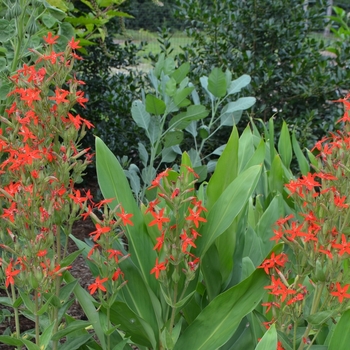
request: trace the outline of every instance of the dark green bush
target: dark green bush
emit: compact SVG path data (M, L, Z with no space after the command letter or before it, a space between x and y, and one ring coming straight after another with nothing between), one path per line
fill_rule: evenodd
M311 147L315 141L334 125L334 121L339 115L337 110L338 106L330 102L343 94L348 85L350 74L348 69L350 48L344 44L337 59L324 55L326 48L322 40L315 39L314 31L323 27L324 15L323 9L315 5L307 9L303 7L305 0L247 0L243 1L217 0L207 3L196 0L177 0L178 7L177 16L186 22L187 33L193 39L193 43L184 49L184 53L179 56L180 61L188 61L192 64L193 80L210 71L211 67L216 66L227 68L237 76L248 73L252 78L249 94L258 98L253 110L253 116L267 121L271 116L276 115L277 130L283 119L287 121L289 126L297 130L300 142L305 146Z

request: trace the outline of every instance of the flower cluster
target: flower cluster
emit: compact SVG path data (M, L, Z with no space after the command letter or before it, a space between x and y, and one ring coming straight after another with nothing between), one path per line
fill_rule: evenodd
M64 52L56 53L53 47L59 37L53 37L50 32L44 39L46 43L46 51L42 54L32 49L39 58L32 66L25 65L9 78L15 86L8 96L10 103L5 115L0 117L4 127L0 130L0 148L2 155L0 167L1 180L0 196L2 204L0 212L2 231L0 235L2 249L7 252L3 257L1 262L6 280L5 286L13 285L24 286L29 290L35 289L47 292L54 286L53 280L70 267L60 263L67 251L62 254L60 245L57 241L63 226L66 235L79 214L79 210L72 210L70 197L73 190L73 184L81 178L82 173L91 159L90 149L80 150L79 141L85 134L85 128L94 127L91 123L77 115L75 116L68 111L77 103L83 106L87 100L83 92L78 90L82 82L74 78L66 82L66 78L70 73L76 55L73 50L79 47L79 42L72 39Z
M276 322L277 328L287 334L300 323L300 318L304 319L306 326L299 349L303 349L303 344L311 344L315 342L317 337L309 334L317 333L319 329L307 321L307 317L316 317L321 312L329 311L329 318L333 315L341 314L349 305L350 295L347 291L350 285L350 275L346 266L346 262L350 255L349 223L350 203L348 196L348 186L350 178L350 159L349 155L350 143L350 125L345 124L343 131L333 133L317 142L313 150L318 153L318 163L314 173L310 173L290 182L286 187L299 212L280 219L276 223L272 239L277 243L282 241L287 248L288 256L284 253L278 254L274 253L260 265L271 278L271 285L266 287L270 296L268 301L262 304L267 307L266 312L272 311L272 318L266 325ZM345 109L345 114L338 122L349 122L348 116L350 107L349 96L336 102L343 102ZM311 308L305 306L311 302Z
M193 279L194 275L199 263L199 258L191 253L191 249L196 248L195 240L201 235L197 231L201 222L206 222L206 219L201 215L208 210L202 204L201 200L194 196L194 185L198 176L189 166L183 166L180 175L170 169L167 169L158 175L152 183L150 188L158 188L158 197L154 200L150 202L145 212L149 214L152 219L148 224L149 227L154 227L160 235L156 238L156 242L154 248L159 254L154 267L151 272L156 278L162 281L166 281L167 272L171 273L174 281L178 281L180 279L179 275L180 267L186 278L186 283ZM160 257L163 262L158 262Z

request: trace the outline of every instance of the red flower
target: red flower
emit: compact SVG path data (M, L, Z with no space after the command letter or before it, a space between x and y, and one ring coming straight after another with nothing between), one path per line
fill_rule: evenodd
M13 263L14 262L10 261L5 271L6 278L5 287L7 288L10 284L14 285L14 281L15 282L13 277L20 273L20 270L13 270Z
M56 40L60 37L57 35L53 37L51 32L50 31L47 35L47 37L44 36L43 38L45 42L51 45L56 44L57 42Z
M108 259L114 258L115 262L117 263L119 262L118 257L119 256L123 256L122 252L118 250L113 249L109 249L106 251L110 253L108 257Z
M81 46L79 46L80 41L79 40L75 41L74 38L74 37L68 42L68 46L73 50L81 48Z
M163 223L170 222L170 219L165 217L163 217L164 209L163 207L159 212L160 213L152 212L151 213L151 214L154 218L154 220L149 223L148 226L150 226L157 225L160 232L163 228Z
M116 281L121 275L123 279L124 278L124 274L119 267L114 273L112 277L112 280L115 281Z
M189 207L190 214L187 218L186 216L186 220L191 221L192 221L197 229L199 226L199 222L207 222L207 220L201 217L200 216L201 211L194 211L190 208Z
M162 270L166 270L166 265L167 261L159 263L158 262L158 256L156 259L156 263L154 268L152 269L150 273L152 274L155 273L156 280L157 279L159 278L159 275Z
M133 226L133 224L131 220L128 218L130 218L134 215L133 214L129 214L125 213L123 208L121 206L121 213L117 213L117 216L121 218L123 222L123 225L126 226L128 224L132 226Z
M343 233L341 237L342 242L341 244L333 243L332 246L334 248L339 249L339 255L341 256L346 253L350 255L350 242L347 242L346 236Z
M277 255L276 256L274 252L272 252L270 258L271 259L265 259L265 261L257 268L263 268L267 275L268 273L269 275L269 269L276 268L276 266L278 266L283 267L287 261L287 255L284 253L282 253Z
M183 232L180 236L180 237L182 241L182 252L186 252L187 250L188 245L192 246L192 247L196 248L196 246L192 240L193 238L187 236L187 234L185 230L183 230Z
M67 99L65 98L69 95L69 91L56 87L55 93L55 97L50 97L47 99L56 101L56 104L64 103L68 103L71 102Z
M161 236L156 238L157 242L153 249L153 250L157 250L159 252L161 249L164 243L164 232L162 232Z
M103 234L111 231L111 229L110 227L106 227L100 226L98 223L94 226L96 226L97 230L93 232L90 233L90 236L94 236L93 239L95 241L96 241L100 238L101 234Z
M95 281L95 282L88 286L88 288L90 291L90 293L91 295L95 293L97 289L99 289L105 292L106 292L106 289L104 285L102 284L108 280L108 278L99 279L101 278L97 277Z
M340 303L342 303L344 298L350 298L350 294L347 294L346 292L350 285L350 284L347 284L342 288L339 282L336 283L337 290L338 291L334 292L329 293L334 296L337 296Z

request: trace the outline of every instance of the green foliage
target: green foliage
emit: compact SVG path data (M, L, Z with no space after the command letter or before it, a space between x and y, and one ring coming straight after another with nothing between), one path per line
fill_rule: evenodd
M178 0L177 15L187 23L187 32L193 41L179 58L181 62L190 62L193 69L191 78L195 82L201 75L209 73L212 66L227 68L237 76L245 73L253 77L248 89L250 94L258 98L253 110L255 116L266 121L275 114L277 125L281 125L283 118L294 129L299 142L304 146L309 147L329 129L333 129L334 121L338 113L337 106L329 102L340 96L347 87L350 72L346 68L349 63L349 43L342 43L336 59L322 54L326 49L322 41L313 39L309 34L323 26L322 10L317 5L304 8L305 0L296 0L232 1L228 0L216 1L207 4L194 0Z

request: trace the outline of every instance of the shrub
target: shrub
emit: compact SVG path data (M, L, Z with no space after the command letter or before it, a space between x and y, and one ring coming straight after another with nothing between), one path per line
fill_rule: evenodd
M332 128L337 107L328 102L340 96L350 73L346 69L349 60L343 54L335 63L333 58L322 54L326 49L323 41L315 39L311 34L313 30L322 28L323 12L316 6L305 9L301 0L266 0L258 2L251 0L237 2L228 0L214 1L210 4L201 4L195 0L177 0L178 7L177 15L187 22L187 32L194 42L184 49L184 53L178 58L182 61L189 61L194 68L193 73L197 78L209 71L213 65L227 68L238 76L245 73L252 77L249 94L257 97L257 103L254 110L254 116L265 121L273 115L277 116L277 125L282 123L282 119L287 120L289 125L297 130L299 139L304 146L310 146L328 130ZM342 53L349 51L347 44Z

